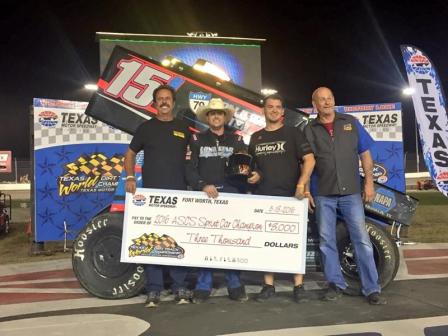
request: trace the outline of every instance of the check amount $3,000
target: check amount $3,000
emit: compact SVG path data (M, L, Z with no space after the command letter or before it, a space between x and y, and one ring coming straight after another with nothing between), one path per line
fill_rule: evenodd
M129 227L126 234L127 246L132 245L132 240L144 234L148 235L155 234L161 237L165 235L174 239L185 252L181 261L167 258L157 258L157 262L161 263L204 267L204 258L215 255L221 255L246 258L248 262L240 269L265 270L267 264L275 272L298 271L297 259L300 259L302 246L306 246L306 240L301 233L306 233L306 205L293 198L227 194L220 194L220 202L205 198L203 193L195 192L177 192L178 202L169 208L155 207L147 201L153 196L160 192L170 193L170 191L159 191L151 190L148 196L143 194L147 200L144 205L137 204L127 217L138 216L145 216L145 224L127 220ZM230 268L226 264L209 258L206 266ZM155 263L154 258L148 257L126 259L132 262ZM286 261L278 264L279 259Z

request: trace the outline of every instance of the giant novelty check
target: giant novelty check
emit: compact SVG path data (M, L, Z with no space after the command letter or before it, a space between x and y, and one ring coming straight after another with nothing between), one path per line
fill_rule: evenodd
M157 189L138 189L134 195L127 192L121 256L121 262L230 269L291 273L305 273L307 221L307 204L305 200L300 201L292 197L275 197L221 193L217 199L210 199L202 192L165 190Z

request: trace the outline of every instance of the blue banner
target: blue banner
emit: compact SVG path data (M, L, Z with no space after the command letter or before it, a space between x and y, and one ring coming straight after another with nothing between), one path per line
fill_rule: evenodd
M34 224L36 241L55 241L65 239L74 239L78 233L92 217L100 212L111 204L115 190L121 178L124 155L130 141L130 136L118 130L104 124L84 114L87 103L44 99L34 99L34 197L35 203Z

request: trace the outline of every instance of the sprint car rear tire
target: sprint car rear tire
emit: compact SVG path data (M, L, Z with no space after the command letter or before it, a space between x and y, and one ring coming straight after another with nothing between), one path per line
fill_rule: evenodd
M72 262L74 273L83 287L91 294L97 297L105 299L122 299L131 297L139 294L145 286L144 268L140 265L120 262L123 220L123 213L105 213L94 217L79 234L73 244Z
M366 220L366 228L371 240L373 246L375 262L376 264L381 288L387 287L393 280L398 270L400 259L398 248L391 235L378 225L367 219ZM350 295L362 295L361 290L361 284L354 256L354 250L350 240L349 235L344 223L340 222L337 226L336 235L342 272L347 283L348 287L345 292Z

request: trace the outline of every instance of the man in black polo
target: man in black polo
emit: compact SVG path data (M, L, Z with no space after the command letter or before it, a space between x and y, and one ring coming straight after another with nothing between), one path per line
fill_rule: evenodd
M143 188L152 188L186 190L185 169L185 162L187 147L191 135L185 122L174 118L173 113L175 101L175 92L173 88L167 85L162 85L153 91L154 105L157 111L157 115L139 126L133 138L125 155L125 160L124 164L127 175L126 180L126 192L135 193L136 185L134 170L136 155L140 150L144 150L144 161L142 169L143 183ZM163 288L163 270L164 266L147 264L145 268L147 299L146 307L156 307L160 300L160 293ZM175 300L180 304L189 302L190 294L186 288L185 279L189 268L182 267L167 267L173 282L172 289L175 295Z
M313 150L316 160L312 181L317 183L313 187L314 199L316 206L316 218L319 230L321 255L323 261L325 277L329 283L329 288L323 299L327 301L334 301L341 297L347 285L342 274L336 242L336 236L337 210L340 212L349 232L350 238L355 250L355 256L362 285L362 293L366 296L369 303L374 305L385 304L386 300L380 294L381 288L378 281L378 276L373 254L373 249L365 225L363 201L368 202L373 201L375 194L373 180L373 163L369 149L373 145L373 140L356 118L347 114L335 113L335 101L332 91L324 86L315 90L312 96L312 104L318 113L318 117L310 122L305 129L305 134ZM359 171L359 158L365 173L363 195L361 189Z

